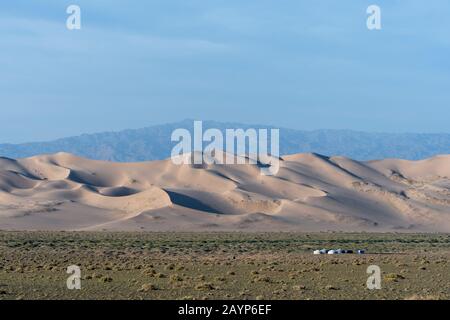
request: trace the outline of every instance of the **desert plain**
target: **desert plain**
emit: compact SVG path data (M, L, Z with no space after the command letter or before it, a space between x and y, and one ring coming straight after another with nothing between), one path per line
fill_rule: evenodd
M280 160L280 169L274 177L260 175L260 164L230 165L176 165L170 160L135 163L117 163L84 159L65 153L19 159L0 158L0 299L342 299L450 299L450 156L443 155L420 161L389 159L362 162L343 157L328 157L316 154L284 155ZM81 290L69 290L67 286L67 268L73 264L81 269ZM377 265L381 271L381 289L369 290L367 267ZM365 249L367 254L313 255L313 250L322 249Z
M315 299L432 299L450 299L450 235L444 234L304 233L182 233L123 232L50 232L0 232L0 299L177 299L184 300L231 299L267 300L288 299L300 300ZM312 251L317 248L343 248L350 249L363 248L367 250L365 255L348 254L334 255L313 255ZM69 276L66 272L69 265L78 265L81 271L81 290L68 290L66 283ZM372 265L380 266L381 273L381 289L370 290L367 286L368 275L367 268Z

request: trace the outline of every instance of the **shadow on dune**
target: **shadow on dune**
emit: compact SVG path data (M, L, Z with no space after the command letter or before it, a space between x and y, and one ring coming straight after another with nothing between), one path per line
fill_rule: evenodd
M196 210L219 214L222 213L196 199L186 195L176 192L167 190L163 190L167 192L169 196L172 203L181 206Z
M137 190L123 186L121 186L119 187L104 188L99 191L99 193L105 196L112 197L123 197L133 195L140 192Z

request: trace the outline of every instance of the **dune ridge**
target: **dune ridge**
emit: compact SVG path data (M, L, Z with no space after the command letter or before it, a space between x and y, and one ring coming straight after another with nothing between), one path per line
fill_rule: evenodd
M450 155L442 155L419 161L388 159L362 162L343 157L329 157L313 153L282 156L279 172L274 176L262 176L257 164L231 165L174 165L171 160L133 163L118 163L85 159L66 153L58 153L21 159L0 158L0 229L7 230L139 230L162 231L296 231L443 232L450 232Z

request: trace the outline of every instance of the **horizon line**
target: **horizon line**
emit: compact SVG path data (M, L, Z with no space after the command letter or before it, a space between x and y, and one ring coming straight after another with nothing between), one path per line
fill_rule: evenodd
M371 134L405 135L450 135L450 132L399 132L377 131L366 131L350 129L329 129L325 128L313 129L296 129L282 126L278 127L274 125L268 124L227 121L222 121L207 119L193 119L187 118L185 119L171 122L167 122L140 127L108 130L93 132L87 132L45 140L26 141L14 143L6 142L0 142L0 145L22 145L38 143L46 143L89 135L93 135L117 133L128 131L134 131L146 129L154 127L159 127L192 121L213 122L224 124L237 125L254 126L257 128L263 127L270 128L274 128L282 130L289 130L301 132L333 131L350 132L356 133Z

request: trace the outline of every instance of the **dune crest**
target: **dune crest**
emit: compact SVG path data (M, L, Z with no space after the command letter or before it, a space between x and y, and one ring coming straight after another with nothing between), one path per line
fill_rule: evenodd
M450 232L450 154L419 161L390 159L362 162L343 157L331 157L315 154L299 154L282 156L279 171L276 176L262 176L257 164L227 165L208 164L204 166L176 165L170 160L134 163L117 163L84 159L67 153L59 153L22 159L0 158L0 229L13 230L123 230L190 231L240 230L251 231L359 231Z

